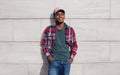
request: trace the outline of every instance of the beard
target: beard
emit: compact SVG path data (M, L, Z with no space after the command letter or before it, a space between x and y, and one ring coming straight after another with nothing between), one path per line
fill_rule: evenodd
M55 21L56 25L60 25L64 22Z

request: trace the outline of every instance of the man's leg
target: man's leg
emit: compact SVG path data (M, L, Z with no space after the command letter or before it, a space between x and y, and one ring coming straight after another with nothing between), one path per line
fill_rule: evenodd
M65 64L63 66L64 74L65 75L69 75L70 71L71 63L67 61L63 63Z
M60 75L60 72L59 74L60 70L60 63L59 62L55 60L53 60L49 61L49 62L48 75Z

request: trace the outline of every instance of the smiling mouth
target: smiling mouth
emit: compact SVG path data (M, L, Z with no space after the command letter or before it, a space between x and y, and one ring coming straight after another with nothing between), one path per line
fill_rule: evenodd
M56 21L56 25L59 25L63 23L64 22L58 21Z
M60 21L64 20L62 19L64 18L59 18Z

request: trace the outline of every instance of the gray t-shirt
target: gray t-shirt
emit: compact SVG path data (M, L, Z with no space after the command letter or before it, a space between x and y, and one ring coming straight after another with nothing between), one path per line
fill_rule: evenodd
M65 31L66 25L63 25L65 26L61 29L57 29L56 27L56 33L55 40L52 51L53 51L53 57L58 60L61 60L66 61L70 56L69 48L66 43L65 38L66 38L65 35Z

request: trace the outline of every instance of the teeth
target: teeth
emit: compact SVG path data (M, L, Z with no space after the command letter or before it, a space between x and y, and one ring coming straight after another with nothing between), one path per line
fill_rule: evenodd
M62 20L62 18L59 19Z

